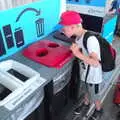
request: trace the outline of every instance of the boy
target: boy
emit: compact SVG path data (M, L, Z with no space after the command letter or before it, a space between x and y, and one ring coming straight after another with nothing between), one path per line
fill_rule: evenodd
M75 110L75 114L80 114L81 112L82 111L87 108L87 110L89 109L90 101L88 98L89 93L90 94L92 98L94 103L95 103L96 108L90 119L96 119L96 117L101 116L101 115L103 111L101 104L100 97L101 97L100 93L99 89L100 91L102 80L102 70L101 65L99 62L101 58L100 57L100 47L97 38L94 36L90 36L87 41L87 46L88 50L87 52L83 45L83 39L84 35L87 31L82 26L82 19L78 13L74 11L65 11L61 16L60 24L63 26L62 30L67 37L72 37L70 36L74 35L77 37L75 43L72 43L71 47L70 48L75 57L76 57L83 61L80 66L80 70L82 74L81 75L81 79L85 84L85 79L87 71L88 65L90 65L90 69L88 74L85 86L87 86L86 93L84 97L84 103L77 108ZM82 52L79 50L82 49ZM84 64L84 68L83 66Z

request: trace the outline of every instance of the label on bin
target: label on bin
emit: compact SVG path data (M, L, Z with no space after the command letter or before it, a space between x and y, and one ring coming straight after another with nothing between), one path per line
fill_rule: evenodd
M35 84L30 85L28 88L23 89L21 93L20 92L18 96L17 94L14 98L13 96L13 99L6 104L5 105L6 108L10 110L12 110L18 105L24 101L26 98L27 100L27 97L33 93L39 86Z

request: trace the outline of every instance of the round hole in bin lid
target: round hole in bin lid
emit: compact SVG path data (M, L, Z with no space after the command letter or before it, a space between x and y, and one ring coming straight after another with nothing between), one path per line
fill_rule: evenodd
M44 48L42 49L37 50L36 55L40 57L43 57L47 55L48 54L48 50Z
M55 43L50 43L49 42L48 47L54 48L59 47L59 45Z

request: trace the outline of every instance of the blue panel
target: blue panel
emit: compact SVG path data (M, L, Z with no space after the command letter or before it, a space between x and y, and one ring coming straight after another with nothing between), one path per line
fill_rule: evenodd
M67 3L76 4L84 5L95 6L99 6L100 7L105 6L106 2L106 0L67 0Z
M109 43L112 43L113 37L114 32L116 23L117 16L114 17L106 22L103 26L103 34L102 32L103 37L105 37Z
M1 56L0 59L0 60L9 56L20 50L29 44L30 44L44 37L50 33L51 32L52 32L56 24L58 23L60 10L60 1L62 0L39 0L41 1L31 3L26 5L3 11L0 12L0 30L2 34L3 40L5 44L6 55ZM12 46L9 50L6 43L6 38L10 37L12 34L13 40L13 42L14 46ZM5 26L9 26L11 30L11 33L8 33L5 37L5 31L3 31L3 29ZM8 29L4 29L7 31L8 31ZM18 38L20 37L21 39Z

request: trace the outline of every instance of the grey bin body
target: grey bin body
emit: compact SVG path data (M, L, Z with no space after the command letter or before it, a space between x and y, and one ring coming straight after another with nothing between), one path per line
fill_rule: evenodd
M46 120L53 120L58 119L59 115L62 111L63 109L67 104L69 100L69 87L71 76L72 64L72 60L70 61L62 67L63 68L58 69L56 73L57 73L53 78L45 87L45 99L46 115Z

